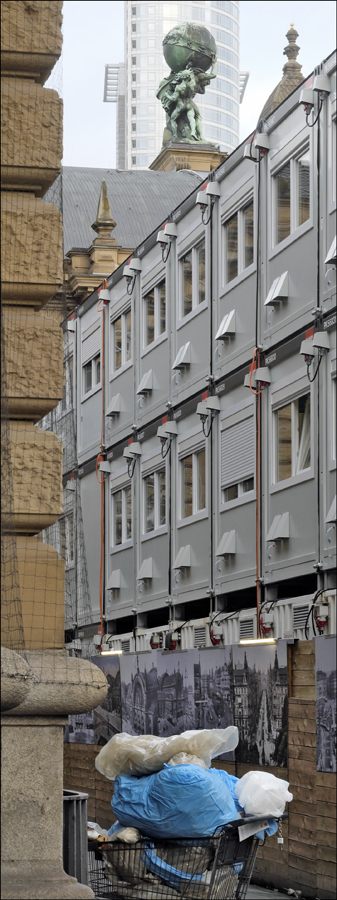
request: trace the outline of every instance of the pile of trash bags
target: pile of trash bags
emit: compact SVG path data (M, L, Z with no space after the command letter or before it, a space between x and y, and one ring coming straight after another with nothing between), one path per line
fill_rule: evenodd
M151 895L150 885L159 881L167 887L167 897L176 896L176 892L191 876L191 866L193 862L192 897L207 897L207 882L215 852L211 838L216 830L247 815L259 816L269 820L264 829L255 833L261 839L276 832L278 818L283 814L286 802L292 801L288 782L261 771L248 772L240 780L223 769L211 768L211 759L236 748L238 741L238 730L234 725L226 729L191 731L165 738L148 735L137 737L123 733L115 735L101 750L95 761L96 768L114 783L112 808L117 820L107 833L108 840L118 842L115 848L104 850L105 872L112 884L126 887L123 896L137 897L136 887L141 883L144 893L146 881ZM222 897L234 896L240 867L231 868L223 866L221 873L223 880ZM184 866L183 847L184 839L193 839L192 856ZM130 847L127 855L122 849L127 843Z

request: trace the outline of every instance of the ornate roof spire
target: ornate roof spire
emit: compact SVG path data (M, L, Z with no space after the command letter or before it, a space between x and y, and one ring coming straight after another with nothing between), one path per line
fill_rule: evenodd
M281 80L272 92L264 106L258 120L266 119L277 106L285 100L287 96L292 93L304 79L301 71L302 67L297 61L297 58L300 48L296 43L298 33L292 23L286 35L288 43L283 52L287 57L287 61L283 68L283 76Z
M300 73L302 66L296 61L300 48L296 43L296 41L298 34L292 23L286 35L288 41L288 45L284 49L283 53L288 57L288 62L284 64L283 70L284 74L295 70Z
M108 236L112 230L117 226L112 216L108 197L106 181L104 179L102 182L98 206L96 219L91 227L100 235Z

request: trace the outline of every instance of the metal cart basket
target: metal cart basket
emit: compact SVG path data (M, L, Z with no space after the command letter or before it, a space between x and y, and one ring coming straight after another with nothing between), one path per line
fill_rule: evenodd
M243 900L246 896L255 861L259 840L256 836L256 831L268 827L268 820L260 817L250 817L236 820L219 829L211 837L195 839L160 840L144 836L134 844L116 840L102 844L96 841L89 841L88 882L94 893L96 900L168 900L227 900Z

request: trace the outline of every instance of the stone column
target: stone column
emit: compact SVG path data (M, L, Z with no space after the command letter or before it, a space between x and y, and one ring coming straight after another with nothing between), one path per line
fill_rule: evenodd
M60 171L62 152L62 103L56 91L42 87L61 53L62 2L58 0L1 0L2 31L1 50L2 134L1 193L2 219L2 293L8 404L10 457L12 497L7 490L2 506L4 511L2 546L5 560L2 594L2 642L5 648L2 659L2 897L6 900L62 900L93 897L93 892L63 872L62 857L63 767L63 727L69 714L84 713L101 703L106 693L106 680L98 668L85 661L69 658L64 648L64 563L55 549L41 541L40 532L56 522L62 510L62 444L54 434L41 430L36 423L56 406L63 394L62 334L58 324L42 310L62 284L62 216L56 206L42 199Z

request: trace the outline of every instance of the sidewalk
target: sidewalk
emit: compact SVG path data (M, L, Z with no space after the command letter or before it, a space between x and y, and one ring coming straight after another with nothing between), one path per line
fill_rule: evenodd
M286 897L289 900L289 895L285 893L274 890L268 889L251 884L248 888L246 900L285 900Z

